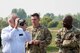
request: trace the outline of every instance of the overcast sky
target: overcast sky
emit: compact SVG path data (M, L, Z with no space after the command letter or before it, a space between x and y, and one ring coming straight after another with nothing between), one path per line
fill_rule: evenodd
M12 9L15 8L23 8L26 12L27 14L31 14L35 12L37 12L41 14L42 15L48 12L50 13L54 13L56 15L62 14L62 15L70 13L73 14L77 14L75 13L80 12L80 0L0 0L0 17L5 17L9 15L10 14Z

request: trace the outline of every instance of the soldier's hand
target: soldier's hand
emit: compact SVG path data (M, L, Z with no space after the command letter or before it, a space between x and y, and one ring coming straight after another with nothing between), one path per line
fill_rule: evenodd
M40 40L34 40L34 45L36 45L40 44Z
M54 43L58 44L63 43L61 41L57 41Z
M28 43L30 44L34 44L34 40L33 40Z

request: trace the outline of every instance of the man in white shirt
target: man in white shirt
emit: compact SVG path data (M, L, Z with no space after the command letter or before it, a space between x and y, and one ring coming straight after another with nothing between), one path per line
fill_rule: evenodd
M27 41L27 37L22 29L18 27L18 21L19 19L17 15L15 14L11 14L9 20L8 18L8 22L9 26L2 29L1 33L2 45L3 49L2 47L2 52L5 53L25 53L25 42ZM26 34L29 35L31 34Z
M31 34L26 30L27 26L26 20L22 19L19 19L19 27L22 28L25 33L25 34L27 37L27 42L31 42L32 38ZM26 35L29 34L31 35Z

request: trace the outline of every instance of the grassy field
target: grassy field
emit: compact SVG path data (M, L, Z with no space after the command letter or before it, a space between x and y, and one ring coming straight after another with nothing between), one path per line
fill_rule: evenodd
M52 34L52 41L50 45L48 46L47 51L49 53L55 53L59 50L58 49L55 44L55 41L54 41L56 37L56 34L57 30L54 30L50 29L50 30Z

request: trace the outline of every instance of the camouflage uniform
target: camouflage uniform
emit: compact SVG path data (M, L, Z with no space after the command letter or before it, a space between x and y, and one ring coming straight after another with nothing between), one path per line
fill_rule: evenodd
M68 30L65 28L60 29L57 34L56 40L56 42L59 41L61 42L57 43L56 43L60 50L60 52L65 53L79 53L79 40L80 32L77 28L73 27L69 30ZM70 39L72 43L71 44L67 46L63 45L63 41L65 40L69 40L70 42ZM68 43L67 41L66 43ZM74 47L74 45L75 45L75 46Z
M40 25L40 26L36 28L30 27L28 28L28 32L29 30L32 34L32 39L35 40L40 40L42 42L38 45L29 45L28 43L27 47L28 51L27 49L28 52L25 53L46 53L46 48L51 42L52 36L49 30L43 26Z

